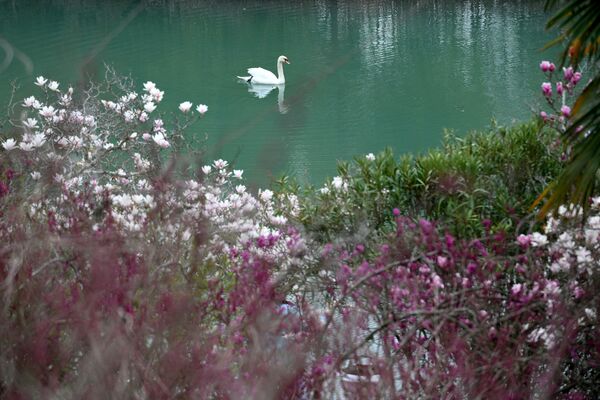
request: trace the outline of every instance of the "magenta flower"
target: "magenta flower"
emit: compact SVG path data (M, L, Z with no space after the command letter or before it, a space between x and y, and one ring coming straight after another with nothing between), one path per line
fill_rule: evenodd
M514 284L511 288L511 293L515 296L517 295L521 292L522 288L522 284Z
M573 78L574 74L574 71L572 67L564 68L563 66L563 71L565 80L569 81Z
M564 104L561 108L561 112L564 117L568 118L571 114L571 108L569 106L565 105Z
M449 261L447 257L442 256L438 256L437 259L437 264L442 268L446 268L448 265L449 267Z
M582 76L581 72L576 72L573 75L572 79L571 77L571 82L574 86L575 85L580 81Z
M548 118L548 116L546 112L545 111L541 111L540 114L540 116L545 122Z
M531 243L531 237L528 235L520 234L517 238L518 243L523 247L528 247Z
M549 97L552 95L552 84L549 82L543 82L541 86L544 96Z
M540 69L544 72L546 72L550 70L550 65L552 64L548 61L542 61L540 64Z
M564 91L563 84L562 82L557 82L556 85L556 90L558 94L558 95L562 95Z

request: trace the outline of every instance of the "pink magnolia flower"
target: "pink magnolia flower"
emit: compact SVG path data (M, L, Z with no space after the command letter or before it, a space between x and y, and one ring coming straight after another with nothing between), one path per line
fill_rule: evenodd
M522 234L517 237L517 241L520 245L524 247L528 247L531 243L531 239L530 235L526 235Z
M548 119L548 115L545 111L541 111L540 113L540 117L545 121Z
M563 71L565 80L569 81L573 78L574 74L574 71L572 67L564 68L563 66Z
M571 77L571 82L574 86L575 85L580 81L582 76L581 72L576 72L573 75L572 79Z
M442 256L438 256L437 259L437 264L442 268L444 268L448 266L449 265L449 261L447 257Z
M550 64L552 64L548 61L542 61L540 64L540 69L544 72L546 72L550 70Z
M564 91L563 84L562 82L557 82L556 85L557 94L560 95L562 95Z
M564 117L568 118L571 114L571 108L569 106L565 105L564 104L561 108L561 112Z
M511 288L511 293L516 296L517 295L521 292L522 288L522 284L514 284Z
M552 84L549 82L543 82L541 86L544 96L549 97L552 95Z

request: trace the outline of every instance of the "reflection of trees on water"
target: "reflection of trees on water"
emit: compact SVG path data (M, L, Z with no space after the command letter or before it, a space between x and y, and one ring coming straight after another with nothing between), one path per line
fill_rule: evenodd
M377 115L399 114L401 118L410 118L418 135L422 117L432 111L454 107L457 112L476 114L489 109L497 118L510 117L506 99L515 99L523 90L522 83L513 78L535 70L535 66L523 65L522 61L541 48L543 42L531 43L527 34L529 25L543 23L543 1L441 0L396 1L392 0L318 0L308 1L270 0L147 0L140 2L108 2L101 0L55 0L48 2L23 1L0 2L0 26L14 16L36 3L36 14L51 16L62 36L77 38L82 44L82 58L88 57L83 74L87 76L102 68L101 58L89 57L101 51L103 37L117 43L121 31L126 30L128 41L136 43L135 51L168 59L183 59L176 51L189 51L189 61L174 66L182 77L197 75L201 66L203 80L222 81L225 74L235 75L245 66L273 67L263 63L280 54L289 55L292 63L285 100L263 114L255 115L243 126L226 125L223 143L237 142L240 137L255 132L256 126L278 114L275 124L283 136L295 139L300 127L309 125L316 130L326 125L336 126L340 131L351 126L356 115L373 115L360 121L366 131L375 126ZM408 98L412 110L396 109L394 104L381 104L382 114L352 102L352 114L333 113L323 121L307 120L315 117L308 108L326 98L333 110L348 110L350 103L347 92L364 99L364 105L378 104L382 79L389 81L385 88ZM298 140L290 140L277 150L279 154L310 151ZM185 45L169 43L162 37L171 37L194 43ZM284 159L307 160L306 154L287 154ZM88 33L91 25L102 31L96 37ZM225 82L214 90L213 97L231 82ZM55 47L59 60L66 47ZM479 99L476 103L464 104L467 97ZM297 54L286 54L286 44ZM132 16L126 28L118 26ZM356 154L364 151L357 142Z

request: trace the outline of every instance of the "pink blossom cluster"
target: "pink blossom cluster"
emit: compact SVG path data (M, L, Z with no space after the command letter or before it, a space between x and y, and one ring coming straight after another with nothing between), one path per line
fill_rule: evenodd
M540 68L549 80L541 84L542 93L547 103L553 112L540 111L540 116L544 122L556 127L561 130L567 129L568 119L571 117L572 111L571 107L567 104L567 96L573 96L575 88L582 77L581 71L575 71L573 66L563 67L562 79L556 81L554 86L556 90L556 96L554 96L553 89L553 84L554 72L556 68L555 64L548 61L541 61Z

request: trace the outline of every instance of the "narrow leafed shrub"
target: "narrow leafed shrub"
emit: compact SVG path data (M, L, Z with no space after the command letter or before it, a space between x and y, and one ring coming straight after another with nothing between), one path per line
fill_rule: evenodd
M389 149L377 155L357 158L351 163L341 162L338 167L338 175L320 189L301 190L283 181L283 191L300 191L302 199L299 221L319 238L326 241L364 229L381 230L392 221L390 210L397 206L404 215L440 221L460 237L477 236L483 232L480 221L490 219L496 227L507 230L516 228L522 218L529 214L529 209L536 197L561 169L561 146L556 132L532 122L508 128L496 128L488 132L472 133L463 138L447 135L443 147L420 156L405 155L398 162Z

